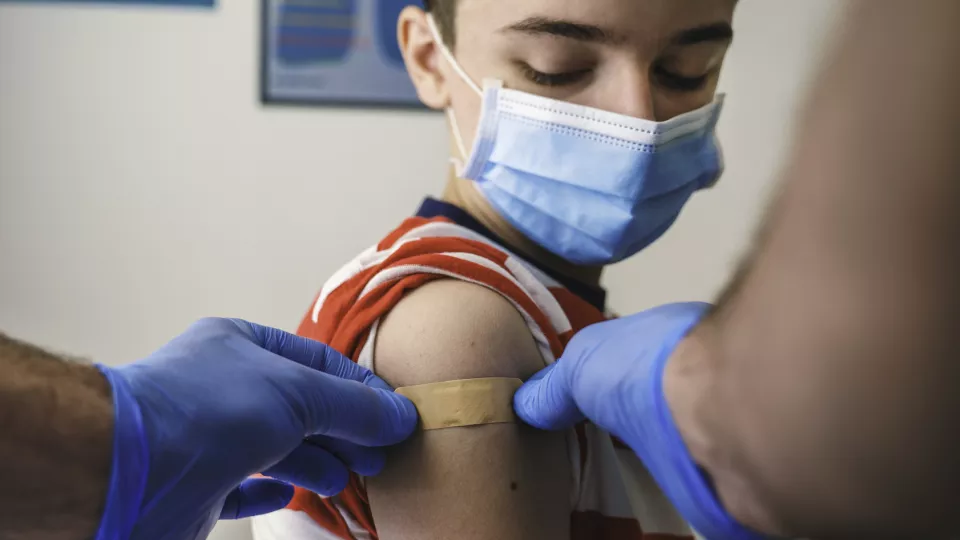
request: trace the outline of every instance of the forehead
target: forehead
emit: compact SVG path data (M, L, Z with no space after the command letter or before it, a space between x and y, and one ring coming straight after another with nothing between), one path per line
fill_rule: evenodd
M728 22L732 20L736 0L458 0L457 31L465 39L470 35L479 35L497 31L530 17L542 17L601 27L631 42L653 42L669 38L675 32L719 22Z

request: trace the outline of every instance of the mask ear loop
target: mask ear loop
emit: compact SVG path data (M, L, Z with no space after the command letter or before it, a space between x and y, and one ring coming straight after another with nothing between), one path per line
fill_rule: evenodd
M482 98L483 92L479 85L475 83L465 71L444 43L432 14L427 14L427 23L436 45L444 58L462 80ZM449 157L450 162L454 165L457 176L461 176L465 165L464 160L468 159L468 155L456 117L451 107L447 107L445 112L453 132L454 140L461 157Z
M461 178L465 167L465 161L467 158L467 153L455 115L453 113L451 108L447 108L445 111L447 118L451 125L454 139L456 146L461 157L449 156L449 161L454 165L457 176Z

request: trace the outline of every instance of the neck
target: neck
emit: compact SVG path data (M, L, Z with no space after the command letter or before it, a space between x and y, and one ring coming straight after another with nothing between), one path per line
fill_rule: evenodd
M446 187L443 194L443 200L457 206L469 214L505 242L510 249L528 260L557 273L577 280L589 285L599 285L603 266L583 266L574 264L548 251L532 241L513 227L499 214L495 211L487 200L476 188L472 181L458 178L451 166Z

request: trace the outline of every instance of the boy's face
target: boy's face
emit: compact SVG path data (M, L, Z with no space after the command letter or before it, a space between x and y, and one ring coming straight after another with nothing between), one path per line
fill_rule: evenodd
M467 73L478 85L486 78L502 79L505 87L640 118L661 121L698 108L713 100L723 59L732 38L731 25L736 0L457 0L454 55ZM480 99L440 56L420 11L409 8L400 18L400 39L410 73L422 99L429 107L452 108L469 149L479 115Z

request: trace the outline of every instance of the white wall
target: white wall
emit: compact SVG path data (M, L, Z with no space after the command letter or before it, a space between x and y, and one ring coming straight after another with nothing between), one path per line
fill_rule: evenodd
M423 113L262 107L258 104L258 2L254 0L221 0L216 11L0 4L0 328L13 335L109 363L122 363L144 356L202 315L239 316L293 329L327 275L414 210L422 194L439 192L445 168L446 146L442 116ZM697 196L669 235L640 256L608 272L613 307L625 313L670 300L710 298L722 286L747 242L784 152L793 111L826 32L840 5L836 0L745 0L738 11L736 40L721 86L729 95L720 130L729 166L719 188ZM217 538L247 538L246 527L241 523L219 527Z

